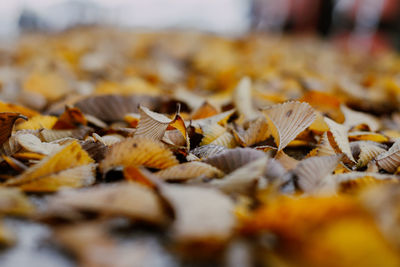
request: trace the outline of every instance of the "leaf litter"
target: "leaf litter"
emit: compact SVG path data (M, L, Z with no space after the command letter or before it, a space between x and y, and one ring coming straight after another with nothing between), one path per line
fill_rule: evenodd
M76 266L190 266L195 263L204 266L230 266L237 256L243 266L363 266L400 266L400 223L398 219L400 188L400 125L399 121L400 87L397 74L400 59L389 52L367 56L357 52L350 56L339 49L314 40L306 41L297 37L277 39L257 33L238 40L197 33L130 33L107 29L78 28L61 34L45 35L38 33L22 35L14 52L3 51L16 60L11 63L21 88L14 99L0 102L0 258L16 260L12 254L22 250L30 231L37 226L46 228L46 238L31 239L38 246L48 244L55 249L62 265L66 259ZM50 256L30 247L21 258L34 262L33 255ZM14 80L3 78L1 85L12 84Z

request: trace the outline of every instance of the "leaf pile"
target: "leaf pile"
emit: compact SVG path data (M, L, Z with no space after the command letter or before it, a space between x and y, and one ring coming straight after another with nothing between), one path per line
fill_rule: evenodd
M400 175L400 58L390 52L367 56L354 51L351 55L317 40L285 37L281 39L254 34L237 40L197 33L144 33L99 29L77 29L53 35L31 34L22 35L14 51L0 51L5 60L0 66L14 75L1 75L0 132L0 232L1 255L7 256L12 246L18 247L19 241L9 218L28 223L35 222L49 229L48 243L58 248L57 257L69 259L78 266L227 266L400 266L400 260Z

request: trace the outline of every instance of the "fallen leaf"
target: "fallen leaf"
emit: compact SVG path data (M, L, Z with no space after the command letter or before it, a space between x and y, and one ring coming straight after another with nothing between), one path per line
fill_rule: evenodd
M3 112L1 113L0 114L0 145L7 141L11 135L13 129L14 123L15 123L17 119L21 118L26 120L28 118L18 113L15 113Z

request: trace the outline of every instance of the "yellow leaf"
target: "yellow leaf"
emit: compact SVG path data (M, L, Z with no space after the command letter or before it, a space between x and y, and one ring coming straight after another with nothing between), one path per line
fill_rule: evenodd
M396 252L384 239L376 227L371 221L360 218L353 218L334 221L331 224L310 236L310 243L307 247L306 252L306 258L308 263L312 266L331 266L340 267L361 266L371 267L380 266L394 267L400 265L400 258ZM331 259L341 259L336 261Z
M38 115L32 117L27 121L20 123L15 126L16 130L36 130L44 128L45 129L51 129L57 121L57 117L53 116L45 115Z
M95 174L96 164L89 164L87 165L80 166L72 168L53 174L29 181L20 185L20 189L24 191L31 192L55 192L62 188L78 188L87 186L93 184L95 180Z
M17 105L12 103L8 103L0 101L0 112L12 112L19 113L25 116L30 118L31 117L39 114L37 111L27 108L23 106Z
M100 168L102 172L106 172L112 168L118 166L144 166L152 168L163 169L178 164L178 161L169 149L162 143L158 141L145 138L140 138L135 137L131 138L128 138L121 142L117 143L112 146L104 159L100 164Z
M32 72L29 76L25 81L23 85L23 90L26 91L38 93L44 96L47 100L51 101L55 101L68 93L69 87L65 79L61 75L56 72Z
M77 141L73 141L43 159L38 163L32 167L26 170L25 172L13 179L8 180L5 184L8 186L20 186L24 184L32 182L36 180L43 179L50 179L61 172L76 167L90 164L95 162L90 157L86 151L82 149L82 148Z
M30 215L34 211L34 207L29 200L20 190L16 188L12 188L0 187L0 215L15 215L19 216Z

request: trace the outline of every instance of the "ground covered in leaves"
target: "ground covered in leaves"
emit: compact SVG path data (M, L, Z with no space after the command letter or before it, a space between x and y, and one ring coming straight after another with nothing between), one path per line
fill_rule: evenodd
M328 44L309 38L250 35L237 39L188 32L142 33L104 29L77 29L57 34L25 34L11 47L0 47L0 153L0 266L302 266L400 266L400 175L400 57L390 51L369 55L343 51Z

